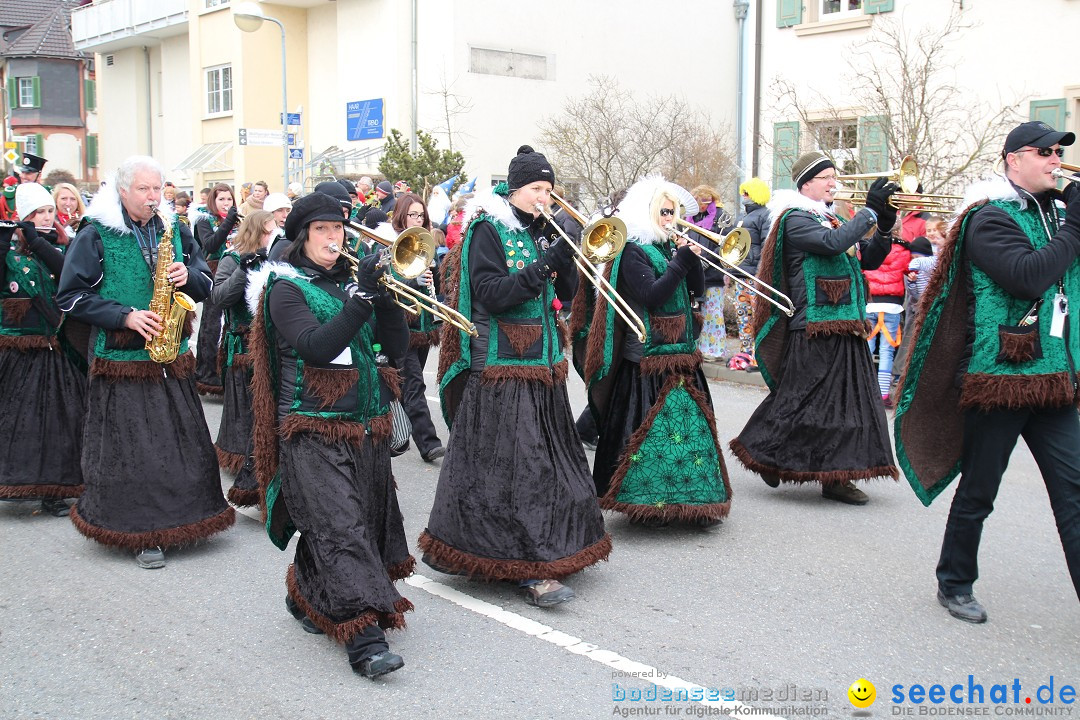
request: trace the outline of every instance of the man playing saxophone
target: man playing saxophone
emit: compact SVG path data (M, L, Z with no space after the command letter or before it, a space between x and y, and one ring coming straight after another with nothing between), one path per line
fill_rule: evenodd
M86 214L87 221L70 246L56 297L59 306L69 317L91 326L86 348L90 374L82 460L86 490L70 514L78 530L98 542L135 552L140 568L164 567L164 547L188 544L230 527L235 515L223 497L215 454L194 382L195 359L188 348L189 328L164 338L169 313L160 300L170 296L173 302L200 301L209 295L212 284L208 267L187 226L178 222L167 206L161 206L162 169L152 158L137 156L122 162L114 178L96 195Z

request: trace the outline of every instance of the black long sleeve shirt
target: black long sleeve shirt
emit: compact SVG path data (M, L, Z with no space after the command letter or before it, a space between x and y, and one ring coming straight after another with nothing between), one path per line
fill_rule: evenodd
M85 224L68 247L57 293L57 301L61 310L88 324L111 330L123 328L127 314L135 309L99 294L99 287L103 278L104 247L100 236L93 225ZM189 271L187 283L178 289L188 295L196 302L202 301L211 293L212 281L209 269L187 226L180 223L180 237L184 263ZM149 229L154 237L160 240L162 232L162 221L156 215L144 229ZM124 211L125 222L130 228L133 222ZM133 234L130 239L133 244L137 242ZM154 269L150 267L151 278Z
M705 291L705 274L700 258L688 247L678 248L663 274L658 277L645 251L636 242L628 242L622 251L619 267L617 290L638 316L644 318L645 313L661 306L670 299L677 290L680 282L685 278L687 291L693 297L701 298ZM643 354L642 344L632 331L625 334L623 355L626 360L639 362Z
M202 217L196 223L194 232L205 256L213 255L224 245L236 222L235 214L231 219L227 216L221 220L217 230L213 230L208 217Z

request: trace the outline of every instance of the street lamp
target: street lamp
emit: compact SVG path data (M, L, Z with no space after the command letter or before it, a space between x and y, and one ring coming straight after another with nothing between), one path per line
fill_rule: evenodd
M280 21L264 14L261 7L255 2L241 2L233 6L232 12L235 25L242 31L250 33L258 30L262 25L264 21L269 21L278 25L281 31L281 71L282 93L282 113L281 117L282 131L283 163L283 180L285 189L289 183L289 150L287 140L287 126L288 114L286 73L287 69L286 60L285 29Z

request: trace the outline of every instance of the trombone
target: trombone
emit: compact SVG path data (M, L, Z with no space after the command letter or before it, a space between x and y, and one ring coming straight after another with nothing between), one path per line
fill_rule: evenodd
M1069 164L1062 162L1059 167L1051 171L1051 175L1056 179L1080 184L1080 175L1075 173L1080 173L1080 166ZM1075 174L1066 174L1068 173L1073 173Z
M406 279L413 279L427 270L435 256L434 240L429 232L420 227L408 228L391 241L384 239L366 227L352 223L348 223L354 230L385 247L392 269ZM458 311L409 286L389 273L384 273L379 281L395 294L395 303L412 314L418 314L420 310L426 310L443 321L475 337L478 333L473 323ZM354 273L359 264L359 258L332 242L327 248L344 257L353 265ZM403 298L407 298L412 304L407 303Z
M962 200L962 196L954 195L920 193L918 189L920 184L918 164L912 155L903 157L899 168L876 173L836 175L837 183L871 180L885 178L899 185L900 191L892 195L889 200L889 205L900 211L909 212L923 212L949 213L956 202ZM865 205L868 191L838 185L832 193L833 200L847 202L853 205Z
M739 267L749 253L752 241L749 233L745 228L736 227L725 236L717 235L677 216L675 220L676 224L686 227L717 244L721 248L718 252L697 241L687 233L671 228L673 234L699 247L702 252L712 257L713 261L704 255L700 256L702 262L717 270L735 282L761 295L761 297L790 317L794 314L795 308L790 298L758 277ZM755 288L754 283L760 286Z
M607 302L627 325L634 329L640 342L644 343L647 338L644 323L610 283L593 265L609 262L621 252L626 242L626 225L621 219L614 217L602 217L590 223L567 202L553 191L550 198L578 223L583 226L581 247L574 243L556 222L543 203L537 203L535 207L539 212L572 248L575 255L574 260L577 267L594 286L599 296Z

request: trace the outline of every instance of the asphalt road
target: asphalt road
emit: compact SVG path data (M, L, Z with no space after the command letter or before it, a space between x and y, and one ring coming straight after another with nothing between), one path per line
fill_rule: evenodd
M701 717L704 713L763 714L786 717L852 716L846 688L861 677L877 686L877 702L863 713L883 718L905 712L890 702L894 685L969 684L1021 683L1018 705L984 705L989 715L1041 707L1034 694L1039 684L1080 685L1080 605L1068 575L1041 477L1023 444L1019 446L984 534L977 596L988 608L990 622L976 627L950 618L934 599L934 569L951 493L924 509L904 481L870 484L871 504L856 508L823 500L815 487L770 489L727 456L734 493L731 516L718 529L645 529L608 515L615 548L609 561L570 579L578 600L546 611L526 605L507 584L482 584L444 576L422 565L401 591L417 605L406 630L391 635L391 647L406 658L405 668L375 683L352 674L340 647L304 632L284 609L284 573L293 553L276 551L256 520L240 516L235 528L198 547L168 552L165 570L141 571L130 556L84 540L67 520L34 514L33 503L0 503L0 718L581 718L642 715ZM393 461L408 537L415 539L425 525L440 467L423 463L415 450ZM718 429L725 442L736 434L766 392L759 387L713 382ZM634 693L654 690L665 687L698 686L743 703L633 702ZM221 404L206 401L207 422L215 433ZM569 388L576 409L585 405L581 383L574 377ZM947 702L930 710L966 709ZM929 706L906 703L915 715Z

